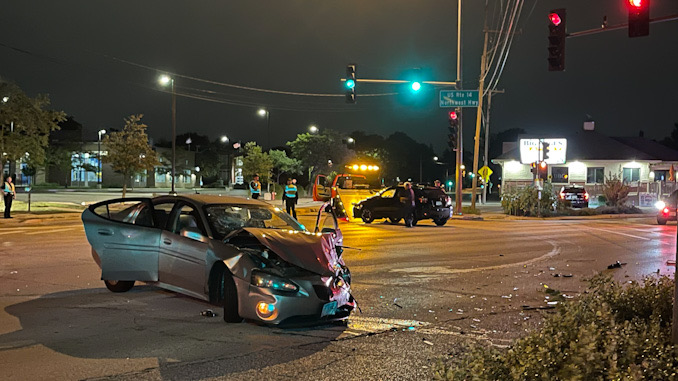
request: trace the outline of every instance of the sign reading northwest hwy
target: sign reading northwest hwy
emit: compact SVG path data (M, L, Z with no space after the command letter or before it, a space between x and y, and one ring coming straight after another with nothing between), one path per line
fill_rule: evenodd
M479 101L478 90L440 90L440 96L439 103L441 108L448 107L478 107Z

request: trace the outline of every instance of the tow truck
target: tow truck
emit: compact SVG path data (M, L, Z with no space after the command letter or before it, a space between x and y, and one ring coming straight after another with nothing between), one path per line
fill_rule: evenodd
M370 185L368 177L378 173L379 169L379 165L357 164L346 165L347 173L336 174L331 184L327 175L321 174L317 175L313 187L313 201L329 201L337 216L346 220L353 220L361 216L353 216L353 205L373 195L375 191Z

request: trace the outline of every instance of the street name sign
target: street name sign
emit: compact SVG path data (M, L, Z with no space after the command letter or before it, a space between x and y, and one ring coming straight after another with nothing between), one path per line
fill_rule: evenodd
M441 108L448 107L478 107L479 101L478 90L441 90L440 93L439 103Z

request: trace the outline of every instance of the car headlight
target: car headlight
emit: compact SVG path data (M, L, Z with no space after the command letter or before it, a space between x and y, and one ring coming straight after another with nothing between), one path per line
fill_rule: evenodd
M664 201L658 201L655 203L655 207L659 210L662 210L666 205Z
M262 272L252 272L251 283L252 284L258 287L268 288L279 291L296 292L300 289L297 285L290 281L274 275Z

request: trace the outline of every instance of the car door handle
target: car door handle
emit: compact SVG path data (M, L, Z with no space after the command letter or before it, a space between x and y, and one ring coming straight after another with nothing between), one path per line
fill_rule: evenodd
M163 241L165 244L170 245L172 244L172 240L167 238L163 239Z
M110 236L111 236L113 235L113 231L106 229L100 229L97 231L99 235Z

